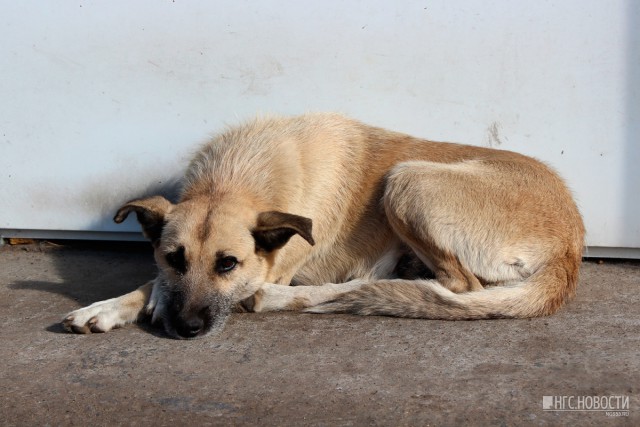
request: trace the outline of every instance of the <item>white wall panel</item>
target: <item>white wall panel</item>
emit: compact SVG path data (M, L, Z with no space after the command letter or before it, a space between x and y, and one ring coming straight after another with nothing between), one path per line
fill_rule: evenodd
M178 176L194 149L214 131L260 112L295 114L307 111L337 110L365 121L420 136L516 150L543 159L561 172L576 194L588 228L588 244L594 247L623 248L620 253L640 247L640 168L640 3L629 0L598 0L533 2L493 1L254 1L152 1L56 2L25 0L0 2L0 227L2 235L94 237L103 232L138 232L134 221L118 227L109 219L122 201L165 186ZM129 238L133 235L105 234L105 238Z

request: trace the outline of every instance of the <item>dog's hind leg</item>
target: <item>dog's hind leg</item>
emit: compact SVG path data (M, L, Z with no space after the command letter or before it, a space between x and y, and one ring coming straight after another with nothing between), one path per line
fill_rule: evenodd
M105 332L132 322L136 321L141 314L145 311L145 306L149 310L153 310L155 303L152 299L152 293L154 282L150 281L134 291L119 297L97 302L86 307L73 311L65 316L62 322L64 327L67 331L85 334L94 332Z
M335 299L339 296L348 292L357 290L369 282L365 280L354 280L344 283L329 283L319 286L290 286L267 283L263 284L257 292L251 297L243 302L244 306L251 311L257 312L276 311L296 311L301 310L321 304Z
M491 169L480 162L470 162L446 164L418 161L401 163L393 169L387 178L383 203L388 220L394 231L433 272L438 282L455 293L483 290L483 284L475 273L487 269L494 259L490 242L486 242L482 233L489 233L493 224L484 224L486 213L496 205L485 199L495 192L486 181Z
M419 259L433 270L436 280L445 287L452 291L457 293L471 291L476 291L484 289L479 279L467 268L463 265L458 256L441 248L430 238L426 238L419 242L413 242L409 245L414 251ZM397 231L405 241L412 240L410 236L403 236Z

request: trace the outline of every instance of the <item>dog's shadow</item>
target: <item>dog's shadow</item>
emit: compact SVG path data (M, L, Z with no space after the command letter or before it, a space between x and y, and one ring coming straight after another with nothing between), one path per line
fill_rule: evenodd
M32 256L33 270L28 273L37 278L40 269L50 269L52 260L55 273L47 272L46 277L56 277L53 281L35 280L26 280L16 281L9 285L9 289L35 291L61 295L76 302L66 311L60 313L61 318L69 311L86 306L94 302L116 297L132 291L156 276L156 269L151 246L148 242L92 241L63 240L59 241L44 241L28 245L21 248L27 252L47 252L45 257ZM108 177L101 177L90 183L81 194L94 203L98 212L91 228L97 230L107 229L106 225L111 223L115 206L120 206L128 200L155 195L161 195L174 202L178 199L181 185L179 174L165 178L154 180L147 184L139 184L143 187L133 187L127 192L123 191L114 196L111 192L100 193L101 186L95 183L108 182ZM47 331L57 333L66 332L60 322L48 326ZM140 322L139 325L145 330L148 323ZM43 262L42 266L34 265ZM150 328L151 333L156 329Z
M28 252L43 252L47 255L35 256L33 268L38 269L37 262L47 262L51 260L54 266L56 279L51 281L39 280L19 280L7 285L9 289L20 291L33 291L60 295L75 302L68 311L86 306L94 302L116 297L132 291L155 277L156 269L150 244L145 242L127 243L95 242L81 242L65 241L54 244L47 242L30 245L24 249L29 257ZM140 319L138 326L148 332L158 336L166 337L160 328L151 324L147 319ZM49 333L68 333L59 321L45 328ZM67 312L59 312L61 319Z

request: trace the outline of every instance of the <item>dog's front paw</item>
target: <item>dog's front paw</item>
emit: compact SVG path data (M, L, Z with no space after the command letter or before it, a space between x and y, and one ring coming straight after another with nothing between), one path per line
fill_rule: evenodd
M97 302L91 305L71 312L63 319L62 324L67 331L82 334L106 332L112 329L122 326L130 321L123 316L121 304L118 298Z

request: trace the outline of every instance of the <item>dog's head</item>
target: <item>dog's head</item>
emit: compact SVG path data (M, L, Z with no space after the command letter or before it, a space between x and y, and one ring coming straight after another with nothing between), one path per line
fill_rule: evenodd
M161 281L159 298L154 313L154 318L162 318L167 333L180 338L193 338L221 329L234 304L250 297L268 278L274 266L275 255L296 233L313 246L311 219L276 211L257 212L248 204L235 199L213 200L202 197L173 204L161 196L130 201L120 208L114 218L117 223L124 221L131 211L135 213L145 235L152 243Z

